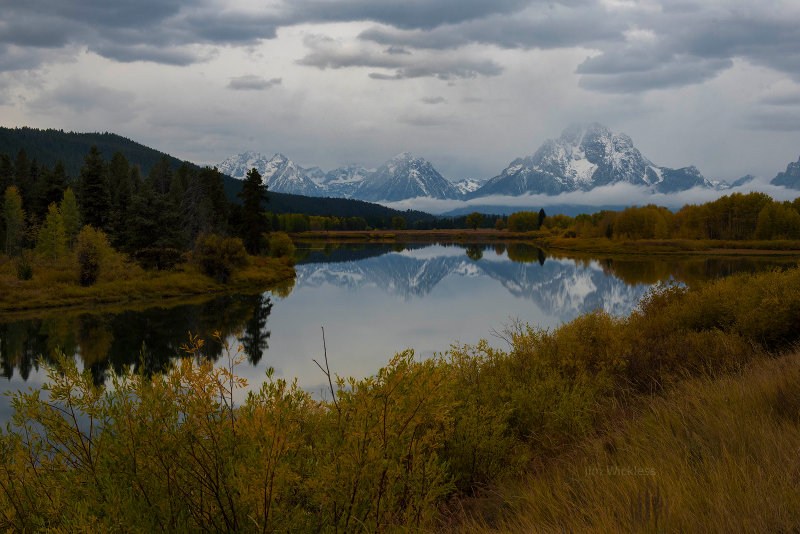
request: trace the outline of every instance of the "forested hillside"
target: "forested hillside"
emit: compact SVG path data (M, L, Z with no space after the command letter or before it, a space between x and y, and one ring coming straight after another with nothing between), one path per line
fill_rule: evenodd
M184 161L116 134L110 133L78 133L52 129L44 130L24 127L20 128L0 128L0 153L9 156L9 165L17 160L21 150L26 155L24 165L34 166L33 173L37 174L41 168L55 169L60 161L65 177L76 177L80 174L84 161L92 146L96 146L103 160L109 162L114 154L119 152L131 166L138 166L140 175L147 177L156 165L166 163L171 172L176 172L184 165L193 172L201 171L201 167L193 163ZM348 217L364 217L370 226L381 225L383 221L390 221L392 217L404 216L410 225L416 221L430 221L434 219L432 215L416 211L403 212L368 202L336 198L317 198L269 192L270 202L268 208L275 213L302 213L310 215ZM238 203L243 181L219 173L224 191L230 202Z

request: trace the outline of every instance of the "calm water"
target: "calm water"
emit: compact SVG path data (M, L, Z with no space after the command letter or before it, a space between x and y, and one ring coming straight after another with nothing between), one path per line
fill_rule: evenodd
M505 343L493 334L517 319L543 327L552 327L598 307L620 316L629 313L650 287L660 281L676 280L686 284L739 272L797 265L795 260L746 258L634 259L604 258L573 259L553 257L530 245L386 245L372 244L329 246L299 250L295 285L264 294L227 296L205 301L106 313L62 312L14 321L0 318L0 391L39 385L43 379L38 357L47 359L57 348L75 356L83 366L91 369L98 383L125 365L156 373L181 352L190 331L209 340L215 330L243 348L248 360L237 371L256 387L271 365L279 377L297 378L301 386L313 392L322 392L324 377L311 359L323 357L322 329L324 325L331 370L342 375L366 376L374 373L396 352L412 347L422 357L447 350L451 343L475 343L482 338L501 348ZM220 345L207 340L204 352L215 361L222 354ZM8 401L1 399L0 420L8 419Z

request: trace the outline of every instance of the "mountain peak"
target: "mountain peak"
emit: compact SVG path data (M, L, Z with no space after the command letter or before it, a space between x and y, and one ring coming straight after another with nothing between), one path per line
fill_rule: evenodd
M587 124L573 124L564 129L559 138L546 140L534 155L514 160L500 175L493 178L483 187L469 196L476 197L494 194L505 195L518 195L527 193L555 195L566 192L582 190L587 191L599 186L624 183L648 187L654 191L667 192L689 189L696 186L713 187L694 166L675 170L655 165L642 155L627 134L613 132L607 127L596 122Z

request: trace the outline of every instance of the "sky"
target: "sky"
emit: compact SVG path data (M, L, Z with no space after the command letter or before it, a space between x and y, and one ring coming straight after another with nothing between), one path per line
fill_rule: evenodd
M709 179L732 181L748 173L769 179L800 155L800 5L799 1L631 0L113 0L2 0L0 27L0 125L116 133L198 164L213 164L242 151L282 152L302 166L318 165L326 170L350 163L374 168L401 151L409 151L428 159L447 179L486 178L499 174L513 159L534 153L544 140L557 137L570 124L596 121L630 136L643 155L658 165L677 168L694 164Z

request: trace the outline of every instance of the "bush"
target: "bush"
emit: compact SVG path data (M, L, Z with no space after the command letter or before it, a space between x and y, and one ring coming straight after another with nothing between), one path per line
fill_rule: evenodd
M269 251L271 256L276 257L281 257L285 256L292 257L294 254L296 249L290 237L285 232L272 232L269 237Z
M113 253L107 237L105 233L88 225L82 228L77 237L76 244L76 250L78 269L78 276L80 284L84 286L89 286L94 284L100 275L101 263Z
M214 234L202 234L197 238L192 255L193 260L204 274L216 279L220 283L226 283L236 269L243 267L247 264L247 255L242 240L238 238L221 237Z

